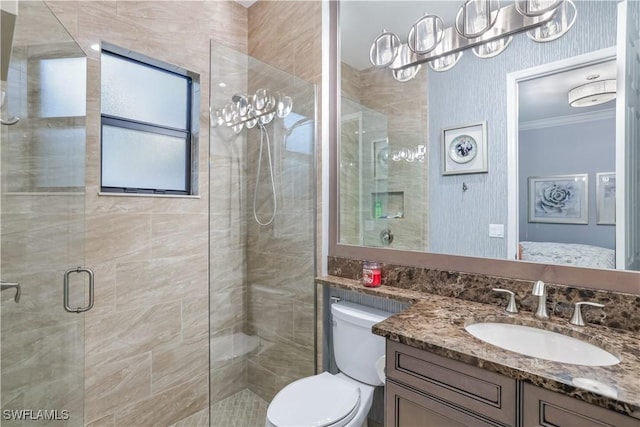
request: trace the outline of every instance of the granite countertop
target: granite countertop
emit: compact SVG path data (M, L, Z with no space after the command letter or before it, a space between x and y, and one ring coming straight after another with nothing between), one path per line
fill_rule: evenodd
M359 281L330 276L315 279L318 283L362 293L412 303L410 307L373 326L373 333L394 341L505 375L515 379L523 380L549 390L559 392L620 413L640 418L640 338L632 332L590 324L584 327L573 326L563 319L538 320L529 312L521 312L515 315L506 313L502 307L386 286L377 288L365 288ZM466 325L486 321L502 323L513 323L555 331L586 341L601 347L613 354L622 361L616 365L599 367L565 364L531 357L499 348L475 338L464 329Z

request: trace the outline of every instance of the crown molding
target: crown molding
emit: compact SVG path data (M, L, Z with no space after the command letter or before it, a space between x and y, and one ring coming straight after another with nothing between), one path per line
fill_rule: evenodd
M519 123L518 127L519 131L531 130L552 127L583 123L597 120L614 119L615 117L615 108L611 108L609 109L563 116L530 121Z

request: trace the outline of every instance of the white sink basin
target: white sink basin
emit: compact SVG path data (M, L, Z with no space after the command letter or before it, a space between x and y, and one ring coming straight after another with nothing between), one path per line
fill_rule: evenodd
M594 345L581 340L558 333L531 327L513 324L495 323L488 322L471 324L465 327L468 332L481 340L493 345L515 352L529 356L562 363L589 366L608 366L617 364L621 361L610 353Z

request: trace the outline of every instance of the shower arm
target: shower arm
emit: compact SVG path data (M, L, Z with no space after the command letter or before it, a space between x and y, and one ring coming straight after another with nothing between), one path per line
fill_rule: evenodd
M19 302L21 295L21 287L19 283L15 282L7 282L0 280L0 291L8 290L11 289L15 289L16 291L14 298L14 300L17 304Z

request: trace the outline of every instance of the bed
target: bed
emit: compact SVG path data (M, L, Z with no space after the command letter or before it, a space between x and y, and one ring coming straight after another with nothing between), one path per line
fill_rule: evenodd
M543 242L522 241L519 244L518 256L520 260L552 264L557 264L596 268L604 268L615 269L615 250L592 245L569 243Z

